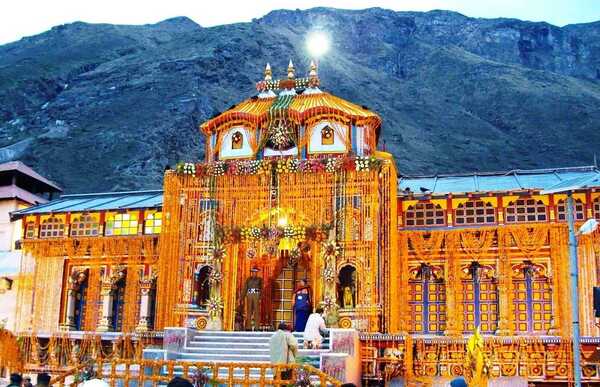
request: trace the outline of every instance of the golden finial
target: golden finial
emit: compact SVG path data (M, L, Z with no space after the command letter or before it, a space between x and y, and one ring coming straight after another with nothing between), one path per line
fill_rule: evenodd
M310 65L309 77L313 78L316 77L317 77L317 66L314 60L311 60Z
M269 63L267 63L266 66L264 73L264 80L267 81L271 81L272 79L272 72L271 67Z
M294 79L295 77L295 69L291 59L290 59L288 67L288 78L290 79Z

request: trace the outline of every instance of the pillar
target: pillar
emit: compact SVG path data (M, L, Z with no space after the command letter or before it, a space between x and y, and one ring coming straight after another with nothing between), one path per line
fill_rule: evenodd
M74 288L72 284L69 284L69 288L67 293L66 312L64 323L60 326L64 330L76 330L75 316L76 302L77 289Z
M96 331L105 332L112 330L111 324L112 326L113 292L113 286L112 282L108 281L103 281L101 291L102 304L101 317Z
M446 235L445 251L446 255L445 257L446 265L444 273L445 277L446 299L446 326L445 335L452 336L462 335L463 326L463 314L460 307L462 299L461 294L461 285L460 266L458 250L458 245L460 242L455 232L448 232Z
M505 231L499 228L497 233L498 249L499 254L498 259L498 276L499 316L497 335L510 335L513 333L512 324L513 317L511 311L513 286L512 288L512 270L509 257L506 253L506 236Z
M134 331L141 332L146 332L150 330L151 307L152 301L150 297L151 292L153 284L153 280L140 280L140 302L139 321Z

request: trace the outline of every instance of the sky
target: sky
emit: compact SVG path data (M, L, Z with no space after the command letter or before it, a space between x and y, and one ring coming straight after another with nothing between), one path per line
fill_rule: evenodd
M489 18L508 17L534 21L545 21L558 26L575 23L584 23L600 20L600 0L386 0L277 0L146 0L2 0L0 7L0 44L6 43L43 32L57 25L78 21L95 23L130 24L143 24L154 23L174 16L187 16L204 27L239 22L247 22L264 15L273 9L304 9L321 6L351 9L361 9L371 7L380 7L400 11L426 11L434 9L445 9L459 12L468 16Z

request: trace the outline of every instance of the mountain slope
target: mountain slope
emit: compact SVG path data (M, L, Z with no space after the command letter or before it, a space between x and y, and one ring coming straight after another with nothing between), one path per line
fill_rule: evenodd
M435 173L590 164L600 145L600 23L561 27L509 19L475 19L445 11L422 13L372 9L353 11L317 8L305 11L275 11L250 23L203 28L186 18L174 18L154 25L138 26L95 25L78 23L56 27L46 33L0 47L0 161L19 158L65 186L70 191L116 190L160 187L165 164L201 158L203 145L197 127L204 120L251 95L267 61L271 62L276 76L283 76L290 56L301 73L309 63L303 48L306 33L315 26L331 31L333 49L321 60L319 72L324 89L381 113L384 123L381 145L395 154L401 173Z

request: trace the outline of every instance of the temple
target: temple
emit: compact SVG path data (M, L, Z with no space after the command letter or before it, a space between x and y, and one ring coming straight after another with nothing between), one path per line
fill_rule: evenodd
M263 283L258 318L251 327L258 331L272 331L279 321L293 321L292 297L298 280L306 278L315 305L325 307L328 325L358 332L362 380L421 379L465 375L466 338L478 330L483 336L489 378L518 377L528 381L563 382L572 377L570 340L571 332L566 194L542 192L570 181L585 181L573 191L577 226L591 218L600 219L600 172L595 166L420 177L405 176L397 170L392 155L377 149L382 120L376 113L322 90L314 62L305 78L298 77L291 61L285 79L275 80L268 65L255 95L201 124L200 131L206 145L205 160L181 163L164 174L164 190L73 195L12 212L11 219L23 221L22 257L16 331L52 336L80 332L117 332L139 334L179 327L209 331L239 331L245 329L245 284L254 267ZM600 382L599 331L594 315L592 293L599 280L600 233L579 236L579 286L584 380Z

